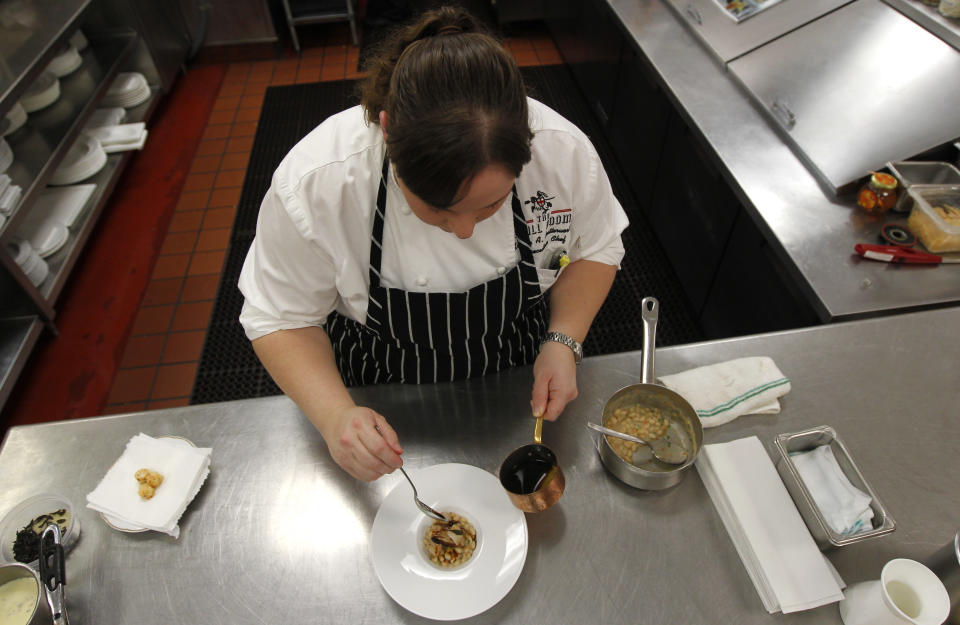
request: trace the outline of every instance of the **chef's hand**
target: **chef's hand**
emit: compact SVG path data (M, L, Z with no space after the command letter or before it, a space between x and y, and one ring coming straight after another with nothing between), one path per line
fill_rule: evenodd
M542 347L533 367L534 381L531 402L531 408L534 416L540 416L549 421L556 420L568 403L577 397L576 364L573 352L569 347L557 342L546 342Z
M337 464L353 477L364 481L371 482L401 466L402 462L400 455L403 451L396 433L382 416L370 408L359 406L351 406L342 410L332 421L329 431L323 433L332 457ZM383 434L378 433L377 426Z

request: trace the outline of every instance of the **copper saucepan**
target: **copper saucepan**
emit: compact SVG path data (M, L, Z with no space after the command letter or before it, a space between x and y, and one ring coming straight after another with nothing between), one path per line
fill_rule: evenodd
M525 512L532 513L543 511L554 505L562 496L565 486L565 478L556 456L553 451L541 443L543 418L538 416L535 428L534 443L522 446L510 453L500 466L499 478L511 501L516 507Z

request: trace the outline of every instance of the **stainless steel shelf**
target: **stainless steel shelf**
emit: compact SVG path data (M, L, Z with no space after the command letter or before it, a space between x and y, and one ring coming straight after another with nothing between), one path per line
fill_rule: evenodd
M71 232L67 244L59 251L46 259L51 272L39 289L47 305L53 307L109 199L122 173L135 151L128 151L110 155L104 168L92 178L82 181L81 184L96 184L97 188ZM159 89L153 89L150 100L133 109L128 110L127 123L146 120L155 108L159 97Z
M926 5L914 0L883 0L889 5L893 7L950 45L960 50L960 20L948 18L939 13L936 7Z
M90 4L90 0L33 0L29 2L0 2L0 114L5 114L56 54L58 45L71 36L78 25L78 19Z
M94 42L82 53L83 65L77 71L61 79L61 95L55 103L46 108L31 114L24 126L6 138L14 154L14 161L7 173L24 191L19 205L0 230L0 244L8 240L25 217L38 192L46 187L47 180L55 170L81 131L89 116L135 46L137 38L133 32L116 35L108 39Z
M38 316L25 316L21 317L0 320L0 409L2 409L42 330L43 324Z

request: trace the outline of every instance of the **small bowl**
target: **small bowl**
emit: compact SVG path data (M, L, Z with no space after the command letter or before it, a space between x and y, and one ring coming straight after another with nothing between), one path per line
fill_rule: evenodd
M28 566L18 563L14 564L10 564L0 565L0 586L10 582L21 579L32 579L34 583L33 600L32 599L33 607L30 616L27 620L21 622L32 625L35 623L49 623L53 620L49 613L45 608L45 604L41 600L44 595L41 588L41 583L39 577L36 572ZM1 602L4 598L0 597Z
M63 508L67 509L70 513L70 521L62 535L61 542L64 550L68 550L80 536L80 523L77 517L75 507L65 496L47 493L34 496L23 501L8 512L0 522L0 555L5 563L18 563L14 556L13 548L17 533L34 519L41 515L50 513ZM32 566L38 566L38 558L26 564Z

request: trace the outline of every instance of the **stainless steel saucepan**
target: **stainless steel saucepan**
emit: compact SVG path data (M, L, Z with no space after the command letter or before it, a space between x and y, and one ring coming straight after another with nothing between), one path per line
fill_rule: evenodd
M602 423L609 428L609 421L616 410L636 407L652 409L668 420L670 428L677 431L677 440L687 447L688 458L683 465L667 464L650 456L646 461L633 456L633 462L621 458L611 446L607 436L601 436L598 442L598 449L602 462L613 475L630 486L647 490L661 490L677 485L693 465L703 442L703 429L699 418L692 406L679 394L654 382L656 334L656 328L659 316L659 303L655 298L647 297L642 300L642 315L644 334L642 358L641 383L628 386L618 390L607 402L602 413Z

